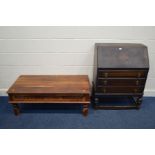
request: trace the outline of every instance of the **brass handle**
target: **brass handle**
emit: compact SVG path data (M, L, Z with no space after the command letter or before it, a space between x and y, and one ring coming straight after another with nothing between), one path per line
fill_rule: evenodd
M103 92L106 93L106 89L104 87Z
M142 77L141 76L141 73L138 73L138 78Z
M104 85L107 85L107 80L105 80L104 83Z
M104 73L104 77L107 78L108 77L108 73Z
M134 89L134 92L137 93L139 91L136 89Z
M139 81L137 79L136 84L137 85L139 85Z

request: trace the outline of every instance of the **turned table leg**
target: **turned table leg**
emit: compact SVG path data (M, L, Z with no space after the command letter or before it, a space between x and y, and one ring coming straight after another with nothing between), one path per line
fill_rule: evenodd
M13 106L14 113L16 116L20 114L20 109L18 104L12 104Z
M88 114L88 104L83 104L83 107L82 112L84 116L87 116Z

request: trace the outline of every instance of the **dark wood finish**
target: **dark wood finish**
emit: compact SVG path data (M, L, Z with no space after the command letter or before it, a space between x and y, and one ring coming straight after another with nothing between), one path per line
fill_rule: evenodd
M96 90L96 92L106 93L104 94L109 93L134 93L132 94L137 93L143 93L143 91L144 87L142 86L143 87L136 86L132 87L134 86L128 87L130 86L122 86L124 87L120 86L122 87L116 86L118 87L108 86L110 87L106 86L98 86Z
M82 104L83 106L83 115L87 115L88 111L88 106L90 102L90 86L88 76L84 75L21 75L9 89L7 92L9 96L9 103L11 103L12 104L14 108L14 112L16 115L19 114L19 108L17 104L24 103L55 103L60 104L58 103L71 104Z
M138 69L147 69L149 68L148 55L147 48L145 45L139 44L129 44L123 43L125 44L120 43L112 44L106 44L98 43L100 44L96 44L96 46L98 53L99 57L98 58L98 67L106 69L107 68L117 68L117 69L121 68L125 69L125 68L129 69L129 68L133 69L137 68Z
M130 44L124 43L126 44L116 43L99 43L95 44L94 64L93 85L92 98L94 105L95 108L116 109L140 108L141 102L142 104L142 99L146 81L149 69L149 62L147 48L145 45L139 44ZM128 96L132 97L134 102L132 106L125 106L127 105L121 106L115 105L111 106L107 106L101 105L100 106L101 102L100 100L106 96Z
M100 70L98 71L98 75L99 77L108 78L114 78L112 77L117 78L145 78L147 75L147 70Z
M103 78L98 78L98 84L96 85L101 86L143 86L145 84L145 80L147 79L143 78L141 79L137 79L131 78L133 79L129 78L124 78L126 79L122 78L117 79L115 78L107 78L109 79Z
M132 107L131 105L127 106L126 105L124 106L114 106L116 105L110 106L101 105L99 106L95 106L94 109L98 110L102 109L113 110L120 110L133 109L138 109L140 108L134 105Z

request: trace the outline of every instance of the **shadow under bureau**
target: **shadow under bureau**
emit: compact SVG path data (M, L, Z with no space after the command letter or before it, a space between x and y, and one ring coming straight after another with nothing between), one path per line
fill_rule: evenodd
M136 108L140 108L144 91L146 81L148 72L149 70L149 63L147 47L146 46L141 44L119 43L96 43L95 46L94 62L93 83L92 96L93 104L95 108L111 109L121 109ZM117 106L114 102L112 105L108 103L108 98L110 99L114 98L115 99L119 98L120 99L126 97L130 99L130 102L133 101L132 104L122 105L117 104Z

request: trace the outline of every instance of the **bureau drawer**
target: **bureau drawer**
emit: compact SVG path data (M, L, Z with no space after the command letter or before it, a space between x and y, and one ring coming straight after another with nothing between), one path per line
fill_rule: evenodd
M145 85L145 79L115 79L117 78L111 79L103 78L99 78L97 84L101 86L141 86Z
M97 88L97 92L100 93L142 93L144 88L145 87L106 87L98 86Z
M145 78L147 75L147 71L143 70L99 70L98 73L98 77L109 78L107 77L118 78Z

